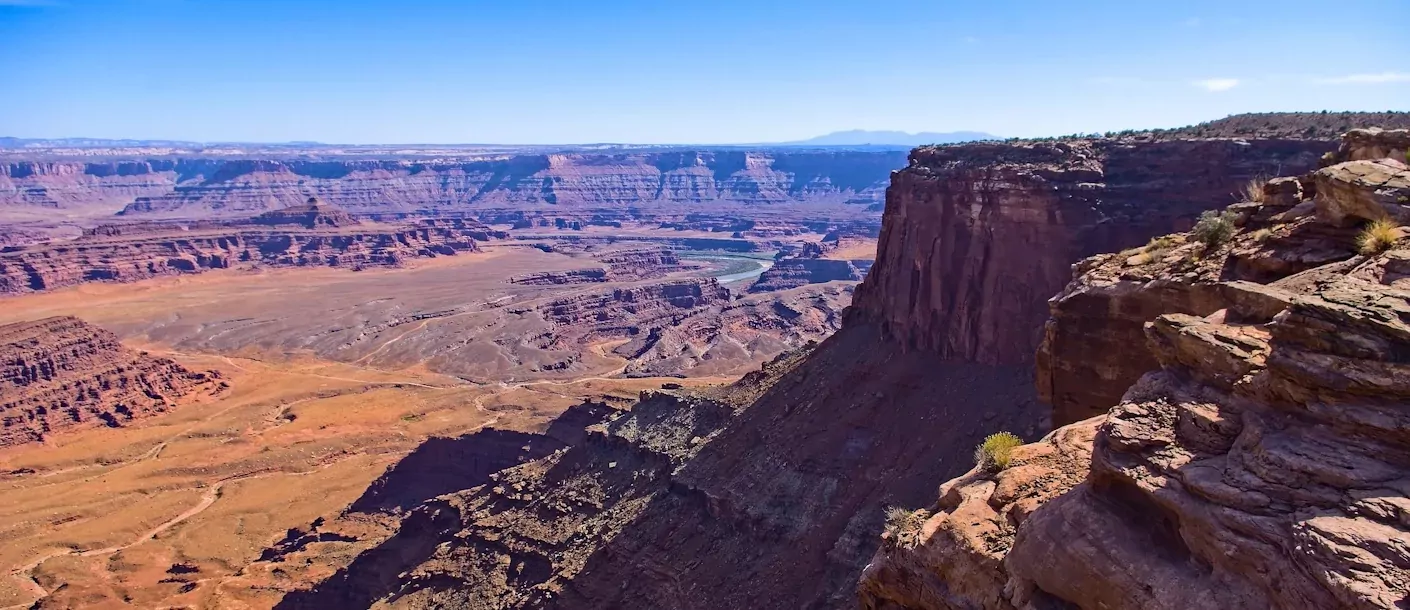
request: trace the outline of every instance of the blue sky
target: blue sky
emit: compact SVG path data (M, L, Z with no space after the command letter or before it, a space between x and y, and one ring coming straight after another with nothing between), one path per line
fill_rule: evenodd
M784 141L852 128L915 131L981 130L1009 137L1183 125L1250 110L1410 110L1410 0L1337 0L1334 11L1325 0L1043 1L932 1L726 0L708 1L402 1L0 0L0 57L7 59L0 81L0 135L27 137L113 137L237 141L584 143L588 142L693 143Z

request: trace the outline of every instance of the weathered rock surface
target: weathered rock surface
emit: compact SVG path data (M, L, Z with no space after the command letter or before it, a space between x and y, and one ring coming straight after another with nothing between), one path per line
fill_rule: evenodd
M1194 140L1148 141L1099 139L1027 143L988 143L920 148L912 152L910 164L893 177L874 271L857 296L856 307L902 342L934 350L946 358L998 364L1032 363L1049 312L1043 301L1061 290L1071 277L1070 264L1084 256L1138 245L1155 236L1190 227L1199 212L1233 203L1231 195L1254 176L1315 168L1321 155L1336 148L1333 142L1314 140Z
M1391 159L1347 161L1318 171L1311 177L1316 190L1316 209L1320 218L1332 224L1345 225L1362 221L1389 218L1400 224L1410 221L1410 175L1404 163Z
M356 223L343 212L312 204L263 215L242 223L196 223L188 227L166 224L108 225L95 228L76 240L7 248L0 252L0 294L34 292L89 282L126 282L167 275L195 273L241 265L362 267L371 266L395 266L410 258L445 256L476 250L476 241L488 240L495 232L473 220L455 219L427 220L399 227L375 227Z
M1394 129L1367 128L1350 130L1343 136L1342 143L1337 152L1337 161L1392 159L1410 162L1410 157L1406 157L1410 150L1410 129Z
M1111 411L1058 429L1038 443L1017 449L1010 467L997 473L980 468L941 487L941 498L912 544L885 544L864 573L859 588L863 608L1119 609L1234 608L1400 608L1410 594L1410 524L1397 507L1410 506L1410 442L1399 406L1410 396L1410 282L1402 240L1381 252L1356 253L1356 231L1332 226L1316 208L1327 193L1317 184L1317 204L1271 200L1234 205L1241 227L1229 242L1210 245L1175 238L1132 252L1096 257L1076 266L1078 277L1054 302L1045 345L1049 382L1069 389L1099 379L1112 386L1125 379L1134 384L1117 400L1105 393L1069 394L1069 417L1110 399ZM1347 196L1363 197L1381 187L1362 183ZM1080 351L1098 366L1072 366ZM1130 348L1146 338L1147 356ZM1127 365L1107 356L1121 350Z
M1204 246L1179 235L1138 249L1093 257L1074 266L1075 279L1050 301L1050 316L1037 358L1039 392L1054 408L1054 422L1061 425L1106 412L1142 374L1156 367L1152 355L1125 347L1143 342L1142 325L1163 313L1206 315L1232 305L1235 311L1259 306L1249 299L1267 299L1273 290L1298 292L1322 277L1348 272L1355 256L1360 222L1395 216L1403 206L1386 193L1410 181L1410 170L1392 160L1368 161L1344 162L1304 176L1301 182L1314 188L1278 194L1289 182L1275 179L1264 192L1264 202L1244 202L1231 207L1243 229L1228 243L1206 253ZM1367 165L1375 166L1374 181L1359 173Z
M153 357L124 347L113 334L72 317L54 317L32 322L22 322L0 326L0 427L0 447L45 440L52 435L76 428L101 426L118 427L135 420L177 408L183 399L220 391L223 386L214 372L193 372L168 359Z
M788 258L776 261L774 265L760 275L758 280L748 288L750 292L764 292L789 289L809 284L836 281L860 281L863 277L862 273L851 261L814 258Z

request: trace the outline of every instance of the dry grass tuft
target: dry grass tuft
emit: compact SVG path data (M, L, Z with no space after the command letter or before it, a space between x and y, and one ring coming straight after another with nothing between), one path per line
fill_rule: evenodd
M1389 219L1381 219L1370 222L1358 236L1356 242L1359 252L1364 255L1373 255L1388 249L1401 237L1401 231L1398 224Z
M1009 466L1013 450L1023 444L1022 439L1012 433L1004 431L990 435L976 448L975 459L977 464L991 470L1003 470Z
M1245 184L1240 194L1244 202L1255 202L1260 203L1264 202L1265 197L1263 187L1268 181L1267 177L1260 176L1251 179Z
M924 524L929 515L928 511L921 509L912 511L896 506L887 507L885 514L884 537L888 544L894 548L911 549L919 545L921 531Z

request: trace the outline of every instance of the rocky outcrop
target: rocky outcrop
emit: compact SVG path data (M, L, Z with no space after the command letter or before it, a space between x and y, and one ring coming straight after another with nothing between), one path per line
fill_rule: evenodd
M360 223L345 211L321 201L315 197L311 197L303 204L262 213L249 220L249 224L274 226L295 225L308 229L344 227Z
M673 250L663 247L642 247L594 252L592 256L606 267L532 273L510 278L512 283L530 285L556 285L640 280L660 277L670 272L681 269L680 259Z
M136 420L177 408L183 399L213 393L224 387L215 372L193 372L168 359L155 357L124 347L112 333L67 316L0 326L0 426L0 447L43 441L52 435L79 428L100 426L119 427Z
M1336 148L1333 142L1318 140L1142 140L1103 137L1099 139L1016 143L984 143L916 149L908 166L893 176L875 267L855 299L858 313L881 324L892 337L951 359L999 364L1031 363L1049 312L1043 302L1068 282L1071 262L1093 254L1140 245L1154 236L1189 228L1200 211L1227 205L1244 184L1255 176L1315 169L1320 156Z
M1410 129L1395 129L1367 128L1350 130L1342 137L1342 143L1337 152L1336 160L1340 162L1348 161L1390 159L1410 162Z
M1123 395L1065 392L1069 417L1101 409L1096 416L1059 428L1037 443L1016 449L1006 470L979 467L941 487L941 498L905 537L893 536L877 553L860 581L863 608L962 608L1017 609L1076 608L1399 608L1410 593L1404 549L1410 541L1410 528L1399 507L1410 506L1410 443L1399 407L1410 393L1406 354L1410 352L1410 254L1398 230L1369 248L1359 236L1368 221L1395 215L1377 203L1385 181L1349 181L1340 188L1325 188L1325 179L1354 173L1360 159L1337 164L1296 181L1314 187L1300 192L1281 179L1268 183L1259 200L1230 206L1230 220L1239 227L1228 240L1175 236L1136 250L1096 257L1076 266L1078 277L1054 301L1044 349L1052 387L1074 389L1097 379L1109 384L1129 383ZM1410 171L1394 160L1377 162L1399 180ZM1083 356L1100 364L1086 367L1071 364ZM1108 356L1119 350L1126 363Z
M790 289L809 284L836 281L860 281L864 275L850 261L813 258L789 258L776 261L773 266L763 272L755 283L750 286L749 292L764 292Z
M678 318L691 310L729 301L731 293L712 278L693 278L661 282L569 297L550 302L541 308L544 318L559 326L585 327L589 330L578 340L586 342L639 334L646 328L666 323L663 319Z
M1271 299L1259 284L1303 286L1318 273L1331 273L1337 263L1354 258L1360 225L1370 220L1399 217L1410 180L1404 164L1391 159L1349 161L1327 167L1294 180L1280 178L1263 185L1258 202L1243 202L1229 208L1244 231L1214 256L1203 255L1203 245L1179 235L1155 241L1141 248L1095 257L1073 267L1078 277L1050 301L1050 317L1037 358L1039 392L1053 406L1055 423L1068 423L1106 412L1141 375L1156 367L1152 354L1122 348L1143 341L1142 326L1163 312L1205 316L1234 302L1249 304Z
M283 591L304 590L335 570L347 567L348 559L363 551L374 551L396 533L396 519L409 511L444 494L475 488L490 482L496 472L549 456L586 441L591 434L587 431L618 412L604 403L585 402L573 406L556 416L544 429L527 432L486 428L456 438L429 438L376 479L362 496L337 515L317 518L306 526L289 529L284 537L263 550L258 560L242 569L236 580L253 588Z
M188 228L167 224L98 227L77 240L8 248L0 253L0 294L35 292L90 282L124 282L246 265L285 266L330 266L357 269L369 266L396 266L409 259L452 255L476 250L476 241L490 237L491 230L472 221L429 221L394 229L329 228L333 214L306 211L279 216L295 226L279 228L263 228L273 221L263 217L251 223L203 224ZM300 226L307 221L321 230L305 230Z

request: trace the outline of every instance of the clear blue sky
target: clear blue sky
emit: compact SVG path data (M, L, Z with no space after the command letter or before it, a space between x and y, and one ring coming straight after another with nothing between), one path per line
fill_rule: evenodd
M1250 110L1410 110L1410 0L955 1L583 0L574 1L0 0L0 83L0 135L27 137L97 137L239 141L580 143L585 142L696 143L782 141L851 128L915 131L980 130L1002 135L1042 135L1180 125Z

